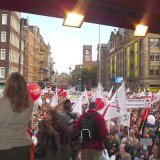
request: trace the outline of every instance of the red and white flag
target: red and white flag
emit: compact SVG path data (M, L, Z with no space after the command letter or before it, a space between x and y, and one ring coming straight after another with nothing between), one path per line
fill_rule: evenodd
M73 107L73 112L79 113L81 116L82 112L82 106L87 105L85 104L89 105L88 95L87 94L87 90L85 89L84 91L77 100Z
M96 102L97 106L97 109L98 111L103 109L105 105L105 100L103 94L102 88L101 84L99 84L96 90L96 91L93 96L91 101L94 102Z
M124 81L121 86L119 88L115 93L111 99L109 104L106 110L106 112L104 116L105 120L109 120L113 118L122 116L123 115L127 112L126 107L126 101L125 86Z

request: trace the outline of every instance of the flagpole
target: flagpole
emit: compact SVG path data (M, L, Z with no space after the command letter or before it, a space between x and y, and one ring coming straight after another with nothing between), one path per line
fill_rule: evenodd
M99 53L98 54L99 66L98 70L99 68L99 78L98 76L99 80L98 82L101 83L101 51L100 38L101 38L100 35L100 23L99 26L99 40L98 51Z
M128 142L130 146L130 137L129 130L129 126L127 126L128 134Z

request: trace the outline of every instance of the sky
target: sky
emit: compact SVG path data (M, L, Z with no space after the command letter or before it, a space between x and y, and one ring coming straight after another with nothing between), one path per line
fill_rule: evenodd
M70 65L73 70L75 65L82 64L83 49L83 45L92 45L92 60L96 61L97 57L97 45L99 42L99 24L87 23L83 23L81 28L77 28L69 27L62 26L63 22L63 19L53 17L49 17L24 13L22 13L21 17L24 18L28 18L29 22L29 25L34 25L40 28L40 34L41 34L46 44L50 43L52 55L55 63L54 68L54 70L58 72L59 74L64 72L68 74ZM110 33L117 27L115 27L100 25L100 43L107 43L110 37Z

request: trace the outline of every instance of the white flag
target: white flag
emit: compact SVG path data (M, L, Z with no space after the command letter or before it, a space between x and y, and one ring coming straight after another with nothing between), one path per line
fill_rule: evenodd
M112 87L108 93L107 98L108 99L110 99L112 95L113 89L113 85Z
M160 101L160 90L159 90L156 95L157 95L157 97Z
M131 92L130 88L127 88L126 93L130 93Z
M141 93L141 89L139 85L138 93Z
M128 111L127 113L122 116L121 115L120 123L121 125L130 127L130 113Z
M105 120L107 120L117 117L121 116L126 113L126 97L125 90L125 86L124 81L121 86L119 88L115 93L112 98L111 97L110 103L108 107L107 112L105 113L105 117L104 115Z
M78 113L81 115L82 113L82 94L77 101L73 106L73 112Z
M58 90L57 85L55 89L55 95L58 102Z
M58 104L58 100L57 99L56 94L54 94L51 101L50 106L53 107L57 105Z
M82 96L82 106L84 104L88 104L89 106L89 100L87 90L85 89L81 96Z

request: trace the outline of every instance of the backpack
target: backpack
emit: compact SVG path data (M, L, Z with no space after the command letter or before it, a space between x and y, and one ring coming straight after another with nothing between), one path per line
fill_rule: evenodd
M80 138L82 142L90 141L98 138L98 128L96 123L95 118L97 114L98 113L89 114L85 113L84 116L84 118L82 120L81 127Z

